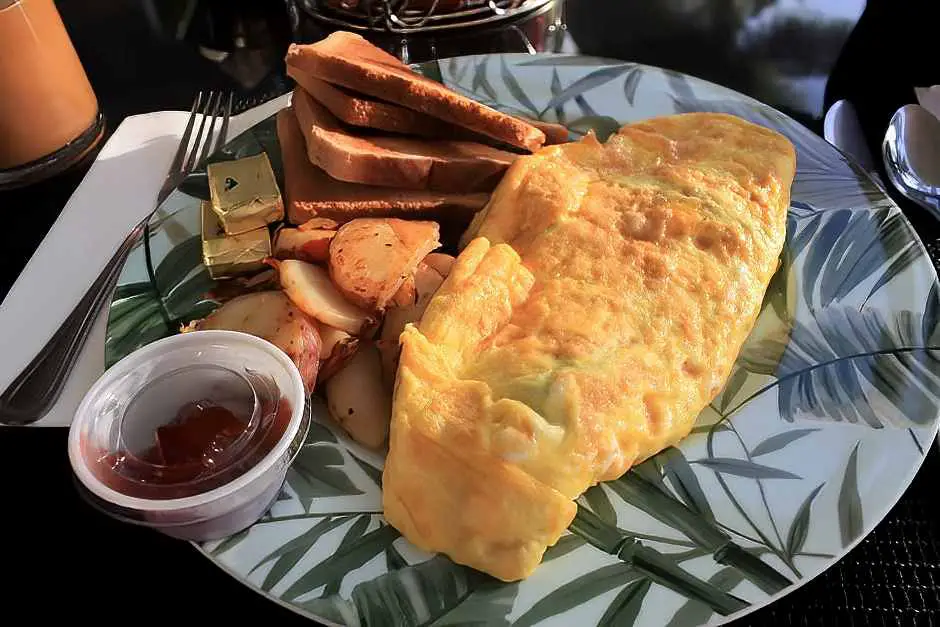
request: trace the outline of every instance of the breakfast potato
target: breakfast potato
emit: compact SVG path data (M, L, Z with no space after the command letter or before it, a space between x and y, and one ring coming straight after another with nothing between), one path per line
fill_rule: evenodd
M440 246L438 224L430 221L408 221L391 218L359 218L340 227L330 245L329 269L331 278L338 289L351 302L367 311L380 311L385 308L420 262L428 253Z
M407 324L419 321L430 301L445 279L438 271L423 261L417 267L414 276L416 299L414 304L395 308L391 308L386 312L378 345L381 356L384 383L391 389L394 385L400 351L399 338Z
M351 335L345 331L330 326L319 322L318 327L321 340L321 346L320 357L321 361L329 359L337 345L353 338Z
M388 302L388 307L393 308L413 305L416 301L417 295L414 276L410 274L403 282L396 293Z
M273 256L278 259L294 259L314 263L326 261L329 257L330 242L336 234L334 230L316 229L302 230L298 228L282 228L277 231L273 246Z
M346 364L350 361L358 350L361 343L360 338L349 336L338 342L334 347L328 358L321 359L318 377L318 383L324 383L329 380L332 376L344 368Z
M454 256L443 253L429 253L423 260L423 262L438 272L442 277L446 278L449 274L456 260Z
M278 268L280 284L289 298L300 310L327 325L355 335L374 325L374 321L369 314L348 302L333 284L324 268L298 260L284 260L271 262Z
M287 354L299 369L307 393L313 389L317 380L320 360L321 342L317 324L296 307L282 291L266 291L248 294L231 299L214 312L194 325L196 330L228 330L244 332L269 341Z
M370 343L362 343L345 366L325 382L325 392L328 409L333 419L357 442L369 448L379 449L387 439L391 415L392 397L383 384L379 353L376 347Z
M299 225L297 228L302 231L317 230L325 230L334 231L338 228L339 223L332 219L324 218L314 217Z

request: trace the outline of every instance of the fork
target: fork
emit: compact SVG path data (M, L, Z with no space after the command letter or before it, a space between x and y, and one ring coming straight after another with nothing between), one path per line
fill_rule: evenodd
M194 102L186 127L164 182L157 195L155 207L144 219L133 228L85 294L61 326L33 359L0 396L0 425L26 425L41 419L58 400L73 365L86 341L97 316L113 291L124 263L137 242L146 231L150 220L162 203L195 167L224 144L232 109L233 95L230 91L226 99L222 92L199 92ZM221 123L217 136L213 139L216 124L221 118ZM227 101L223 108L223 98Z

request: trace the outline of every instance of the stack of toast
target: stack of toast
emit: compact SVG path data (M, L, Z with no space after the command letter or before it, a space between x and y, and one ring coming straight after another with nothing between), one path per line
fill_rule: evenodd
M337 32L314 44L290 46L286 57L287 73L297 82L291 107L279 113L276 125L283 155L287 221L299 225L313 218L326 218L342 223L358 217L398 217L422 219L463 226L487 203L491 192L515 158L547 144L567 142L569 132L562 126L524 120L495 110L459 94L434 81L421 76L394 57L352 33Z

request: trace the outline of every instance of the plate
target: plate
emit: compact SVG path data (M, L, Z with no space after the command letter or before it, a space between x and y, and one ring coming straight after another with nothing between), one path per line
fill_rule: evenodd
M910 483L936 433L940 390L940 305L936 273L921 243L900 211L859 168L819 137L777 111L740 94L688 76L646 66L578 56L493 55L452 59L419 67L424 73L496 108L565 123L575 132L610 133L623 123L663 114L691 111L725 111L784 132L797 146L798 164L787 225L787 243L758 320L723 391L698 419L692 435L617 480L594 487L579 499L577 519L530 578L510 585L415 548L382 520L380 499L381 459L356 446L333 427L322 410L276 504L255 526L232 537L198 546L207 557L251 587L294 610L329 623L356 625L626 625L682 627L725 622L785 595L835 563L883 518ZM174 193L157 215L146 243L129 258L111 307L106 348L108 364L215 307L203 295L213 286L200 262L198 202L205 193L204 177L195 176ZM214 160L267 151L279 173L279 150L271 118L234 140Z

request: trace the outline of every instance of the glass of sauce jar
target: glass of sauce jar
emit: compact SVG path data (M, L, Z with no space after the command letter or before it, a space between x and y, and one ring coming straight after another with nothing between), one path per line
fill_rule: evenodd
M136 351L109 369L86 395L77 412L70 431L69 456L83 495L94 505L120 520L154 527L173 536L193 540L207 540L228 536L252 524L267 510L280 491L288 467L305 439L310 417L300 373L286 355L268 342L246 334L227 331L197 331L170 337Z
M96 97L59 14L53 0L0 0L0 189L22 186L60 172L77 162L98 144L104 133L104 123Z

